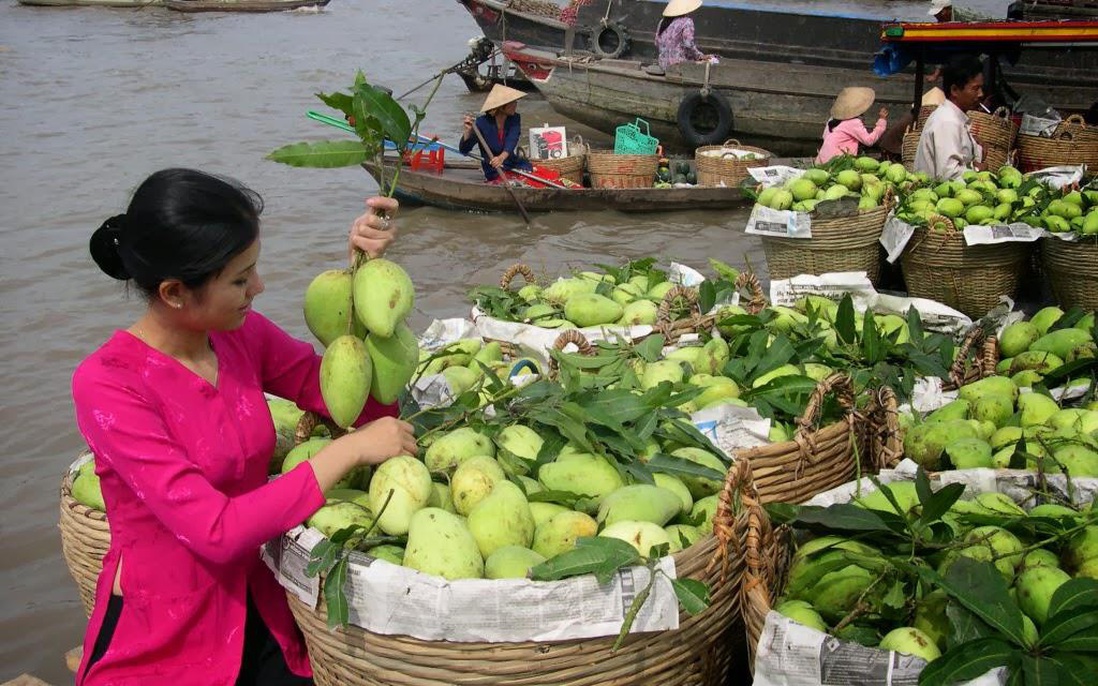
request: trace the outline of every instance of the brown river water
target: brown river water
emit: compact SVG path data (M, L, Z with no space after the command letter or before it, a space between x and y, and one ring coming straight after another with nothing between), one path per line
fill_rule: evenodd
M69 383L75 365L119 328L127 327L141 312L141 302L98 270L86 251L89 235L104 219L123 210L133 189L151 172L169 166L189 166L234 176L261 193L266 201L260 269L268 287L256 307L297 336L308 337L300 309L304 289L315 274L343 263L346 230L377 186L361 169L307 170L290 168L262 159L273 147L292 142L344 136L303 116L308 109L327 111L313 93L346 89L360 67L371 81L404 92L466 56L466 41L479 33L471 17L453 0L336 0L323 12L249 15L176 13L163 9L34 8L5 0L0 7L0 201L3 397L0 414L4 458L0 463L0 683L26 671L55 684L71 682L62 654L81 642L85 621L74 585L62 561L58 527L58 488L63 472L83 446L73 419ZM400 238L390 255L406 267L418 288L412 327L421 331L432 319L468 314L467 288L496 281L507 267L520 260L543 274L652 255L702 267L711 256L742 266L747 260L766 276L760 243L743 233L747 211L632 215L612 212L535 215L529 227L516 215L480 215L407 207L399 216ZM456 142L462 111L478 109L484 95L468 93L458 78L449 75L437 93L421 130ZM527 126L539 121L565 125L599 144L607 138L562 119L533 95L519 105ZM422 104L428 87L408 100Z

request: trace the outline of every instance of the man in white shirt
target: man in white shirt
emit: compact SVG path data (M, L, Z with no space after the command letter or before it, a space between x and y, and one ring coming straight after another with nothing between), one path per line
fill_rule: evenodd
M977 144L970 131L970 121L966 113L978 105L983 98L983 65L977 57L965 56L953 60L942 68L943 89L948 97L927 119L921 133L914 164L915 172L925 172L929 177L939 180L953 180L961 177L965 169L982 169L983 149Z

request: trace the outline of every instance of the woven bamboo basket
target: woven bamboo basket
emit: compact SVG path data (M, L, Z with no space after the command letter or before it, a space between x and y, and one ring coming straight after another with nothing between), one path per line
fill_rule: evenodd
M1079 307L1085 310L1098 310L1098 238L1092 237L1075 242L1069 242L1055 237L1043 238L1041 251L1044 270L1048 277L1052 291L1061 308Z
M659 160L659 155L616 154L609 151L588 151L587 156L587 168L591 178L591 187L596 188L644 188L651 187L655 181Z
M853 387L849 376L834 374L819 383L810 398L803 415L797 421L797 429L792 440L736 451L732 457L736 462L745 461L750 463L755 487L762 503L779 502L797 503L805 501L819 493L854 479L858 470L858 456L864 428L858 425L864 420L857 415ZM847 412L843 418L827 426L817 427L824 400L835 396Z
M1000 107L991 113L972 111L967 114L972 122L971 128L973 136L983 149L985 167L992 171L996 171L1010 162L1016 139L1018 128L1011 116L1011 112L1004 107Z
M334 630L327 628L325 604L314 610L292 594L287 594L291 609L305 637L317 686L423 686L505 684L511 686L561 684L572 686L620 686L646 684L666 686L717 686L725 684L743 633L738 624L740 585L744 564L738 549L728 550L727 541L755 540L750 528L757 518L746 515L759 509L746 464L731 468L717 502L713 534L673 556L678 578L693 578L708 584L711 606L697 615L681 614L679 629L630 635L616 652L609 650L617 637L556 641L499 643L458 643L422 640L407 636L378 634L350 625Z
M738 140L728 139L721 145L701 146L695 150L695 162L698 186L737 186L750 176L748 169L768 165L773 154L762 148L741 145ZM758 159L748 160L737 158L732 148L759 155Z
M882 253L879 241L891 204L890 198L876 208L860 211L854 216L811 220L812 238L802 239L762 236L761 239L771 279L786 279L802 274L821 274L831 272L864 271L875 286L880 280Z
M1093 127L1087 127L1080 116L1074 115L1058 125L1052 137L1048 137L1025 134L1018 134L1017 141L1019 167L1024 173L1052 166L1085 164L1089 167L1098 167L1098 131Z
M914 172L914 164L921 133L921 128L917 128L913 129L909 128L903 135L901 147L901 160L905 169L910 172Z
M96 584L102 568L102 561L110 546L110 533L105 512L90 508L76 501L72 496L72 488L76 467L75 461L66 471L62 480L60 492L60 514L59 525L61 533L62 554L69 572L76 583L85 614L90 616L94 605Z
M701 314L697 289L679 285L670 289L661 302L658 308L654 334L663 335L669 344L676 342L685 335L712 330L718 315L717 311L707 314ZM741 304L748 313L757 315L767 304L759 279L752 272L740 272L735 284L738 290L746 292L746 299L741 296ZM685 309L686 313L677 319L673 319L674 308Z
M1015 297L1020 277L1024 269L1030 248L1028 244L1015 242L989 245L966 246L963 235L945 217L935 217L934 223L946 223L946 231L932 231L925 227L917 227L901 257L902 272L911 296L932 299L956 309L973 318L983 317L998 303L1001 296Z
M921 105L917 118L916 129L922 129L930 115L937 109L938 105Z
M557 171L562 177L582 186L586 156L591 147L577 135L569 146L571 154L566 157L535 160L536 165Z

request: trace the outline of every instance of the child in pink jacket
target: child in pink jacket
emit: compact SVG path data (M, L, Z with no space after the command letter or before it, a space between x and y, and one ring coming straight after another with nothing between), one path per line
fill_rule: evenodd
M130 328L119 330L76 368L72 385L78 427L95 456L111 532L110 548L104 559L76 682L80 686L137 684L223 686L238 684L301 686L312 683L307 651L281 588L259 556L259 545L300 524L326 502L323 493L354 467L417 452L411 425L396 419L396 408L370 402L359 419L360 428L334 441L306 462L268 483L267 469L276 439L264 392L294 400L300 408L326 413L319 389L319 358L311 344L294 339L250 307L264 287L258 273L260 199L234 182L191 170L169 169L152 174L136 191L126 213L107 220L90 238L92 259L111 277L131 283L146 298L145 312ZM394 200L373 197L352 227L349 243L371 255L380 255L393 239L386 216L398 208Z
M884 133L887 125L888 110L884 107L880 108L877 121L872 131L867 130L860 117L866 112L875 100L875 93L872 88L860 87L847 87L841 91L831 109L830 118L823 133L823 143L816 159L816 164L822 164L842 154L857 155L859 151L859 144L871 146L877 142Z

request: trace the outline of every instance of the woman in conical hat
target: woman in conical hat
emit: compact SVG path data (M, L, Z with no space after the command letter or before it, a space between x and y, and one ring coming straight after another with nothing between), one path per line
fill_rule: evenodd
M458 148L466 155L476 146L480 147L481 162L486 181L496 184L504 178L499 172L514 169L529 171L533 168L527 160L516 157L515 152L521 133L521 119L517 112L517 102L526 93L501 84L495 84L481 107L482 114L474 120L471 115L465 115L463 122L463 133ZM474 127L479 131L484 143L478 140Z
M671 0L664 10L656 31L655 40L659 55L659 66L664 69L683 62L709 60L710 56L700 52L695 42L695 28L691 14L703 5L703 0Z
M839 93L830 111L830 118L823 133L823 143L816 159L816 164L823 164L835 157L844 154L857 155L859 150L859 144L871 146L877 142L884 133L887 125L888 109L882 106L879 110L877 122L872 131L866 129L861 117L875 101L875 91L870 87L846 87Z

